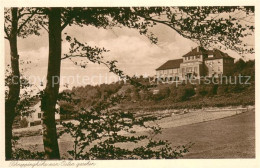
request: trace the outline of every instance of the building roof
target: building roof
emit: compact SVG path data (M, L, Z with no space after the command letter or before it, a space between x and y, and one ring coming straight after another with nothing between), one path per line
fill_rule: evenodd
M193 56L205 54L206 55L213 55L213 57L211 58L205 58L206 60L217 59L223 58L234 59L234 58L229 56L228 54L221 51L217 49L209 50L207 50L202 47L197 47L191 50L191 51L184 55L182 56L184 57Z
M183 61L183 59L177 59L173 60L170 60L165 63L155 70L160 70L173 69L180 68L180 65Z
M207 53L207 49L206 51L205 49L201 47L197 47L191 50L191 51L184 55L182 56L184 57L193 56L205 54Z
M220 58L234 59L234 58L228 55L228 54L221 51L217 49L212 49L214 50L208 50L207 53L209 55L213 55L213 57L209 58L205 58L205 60L222 59Z

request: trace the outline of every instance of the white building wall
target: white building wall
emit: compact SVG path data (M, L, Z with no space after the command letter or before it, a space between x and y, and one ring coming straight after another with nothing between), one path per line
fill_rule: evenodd
M27 120L29 124L28 123L29 128L31 126L30 123L37 122L41 122L42 116L43 116L43 112L41 110L41 102L39 101L36 105L31 108L31 110L34 110L33 114L32 112L28 117L25 117ZM59 113L55 113L55 120L60 120L60 115ZM59 105L56 105L56 109L60 110L58 109L60 108Z

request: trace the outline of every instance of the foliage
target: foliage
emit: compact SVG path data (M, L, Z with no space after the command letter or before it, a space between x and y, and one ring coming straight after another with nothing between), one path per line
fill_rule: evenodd
M154 95L153 98L155 101L160 101L164 99L169 97L170 93L170 88L168 87L163 87L163 88L159 90L159 93Z
M195 95L195 93L194 86L193 86L189 84L182 86L180 86L178 87L177 92L176 100L179 101L183 101L187 100L191 97Z
M43 160L44 158L44 152L33 152L30 150L23 149L21 148L15 148L15 149L12 153L12 160Z
M28 127L28 120L27 122L26 118L22 118L22 120L20 122L20 127L23 128Z
M240 76L238 75L246 76L250 76L251 78L251 82L254 82L255 78L255 60L250 60L245 62L244 60L240 59L236 62L235 61L234 68L234 72L233 76ZM245 82L246 79L242 79L242 82Z
M166 141L156 141L151 138L162 130L157 126L149 123L157 119L154 117L142 117L136 118L133 113L126 112L119 110L110 109L122 100L122 96L115 96L105 102L101 102L97 105L89 110L83 108L76 119L77 123L73 122L62 122L64 129L60 134L68 133L74 140L73 150L68 151L72 159L130 159L173 158L182 157L185 152L186 154L191 146L191 144L174 149L171 148L170 144ZM138 145L132 149L121 147L124 143L132 143ZM150 133L150 135L141 135L135 131L143 128L145 131ZM139 142L143 142L146 144L138 147Z
M218 85L209 84L211 85L199 84L201 85L197 85L196 88L196 95L199 96L213 96L217 94Z
M210 46L213 44L219 44L228 48L235 50L240 53L248 52L253 53L254 49L247 49L247 45L243 43L242 38L252 34L254 31L254 25L250 25L241 23L241 20L245 19L248 15L253 17L254 13L254 7L133 7L129 8L61 8L62 14L61 20L63 29L68 25L74 24L82 26L85 25L93 25L99 28L106 28L114 26L124 26L137 29L140 33L145 35L150 39L152 43L156 43L158 39L148 32L148 28L152 27L158 23L160 23L168 26L184 37L195 41L204 47ZM116 67L116 60L110 61L104 61L102 55L103 52L108 52L103 48L91 47L74 39L67 35L66 39L70 44L71 47L70 54L65 54L64 58L81 57L87 58L90 62L102 64L108 67L110 71L125 79L130 81L130 83L140 88L147 88L126 75ZM38 33L40 26L44 27L48 24L45 20L48 12L48 8L19 8L18 13L18 18L25 22L18 24L18 31L15 35L22 37L32 34L40 35ZM187 100L194 95L194 90L192 87L188 88L182 87L177 90L177 100ZM5 8L5 28L6 38L10 39L11 33L10 20L10 16L8 13L9 8ZM247 16L242 18L233 17L235 12L238 11L243 13ZM222 13L229 14L229 17L225 18L220 16ZM107 144L103 144L103 147L112 147ZM101 93L97 91L92 94L99 95ZM79 65L83 68L85 68L85 63ZM27 26L23 26L26 22L31 24ZM28 19L23 19L22 16L28 16ZM101 148L97 148L97 151L102 152ZM93 101L92 105L99 103L94 101ZM146 151L140 148L141 153ZM56 100L51 103L55 104ZM35 20L33 16L37 16Z
M18 8L17 17L18 21L17 34L16 34L18 37L25 38L30 35L40 35L40 30L44 24L45 25L47 23L46 19L47 17L48 16L39 14L43 12L43 8L38 8L24 7L20 7L22 8ZM6 37L4 38L9 39L11 35L12 24L11 26L12 21L11 12L11 8L5 8L4 11L5 23L4 28Z

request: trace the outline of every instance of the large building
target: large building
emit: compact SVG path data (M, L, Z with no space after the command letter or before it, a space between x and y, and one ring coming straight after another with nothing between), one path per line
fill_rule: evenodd
M230 57L228 54L221 51L217 49L209 50L205 50L204 48L200 47L196 47L186 54L182 56L183 58L182 59L178 59L170 60L165 63L158 68L157 67L156 72L157 80L160 79L160 81L176 81L188 79L199 79L201 76L206 77L218 77L221 75L228 75L232 70L234 63L234 58Z

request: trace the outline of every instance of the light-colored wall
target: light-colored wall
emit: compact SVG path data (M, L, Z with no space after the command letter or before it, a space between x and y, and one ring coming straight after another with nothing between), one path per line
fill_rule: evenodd
M166 77L171 76L169 77L174 76L175 76L179 74L179 68L175 68L175 69L159 70L156 71L157 77Z
M218 75L223 74L223 59L221 58L222 59L207 60L206 59L205 64L207 68L208 73L207 77L208 76L212 77L213 74Z
M41 121L41 118L38 118L38 114L40 113L42 118L43 112L41 110L41 102L38 102L36 105L31 108L31 110L34 110L34 112L32 113L27 117L26 118L29 123L32 122ZM60 114L56 113L55 114L55 120L59 120L60 118ZM59 109L59 105L56 105L56 109Z
M180 69L181 73L180 72L181 79L185 79L185 75L188 73L194 73L194 71L197 75L197 78L199 78L200 74L200 65L203 63L199 61L195 61L197 62L187 62L183 63L180 65Z
M157 79L158 77L162 78L169 77L174 77L178 76L180 80L184 80L187 72L187 68L189 70L190 68L192 74L195 70L194 68L197 68L197 73L196 71L197 77L195 78L198 78L205 75L210 77L214 74L217 76L221 74L225 75L227 73L231 71L232 71L233 66L234 62L233 63L231 59L227 59L229 60L229 62L225 61L223 61L223 58L219 59L208 60L204 60L205 66L203 63L203 57L201 54L199 58L196 57L196 56L189 60L187 58L186 61L184 56L183 59L183 63L180 64L180 68L176 69L162 70L157 71ZM209 58L213 57L213 55L209 55ZM184 69L184 73L183 71Z

